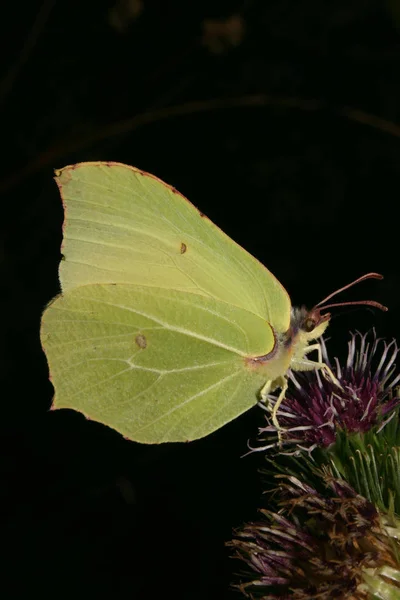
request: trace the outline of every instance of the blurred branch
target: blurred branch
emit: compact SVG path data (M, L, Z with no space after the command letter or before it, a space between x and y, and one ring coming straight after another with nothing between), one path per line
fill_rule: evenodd
M10 68L0 83L0 104L3 103L8 94L11 90L20 72L24 65L28 60L46 24L56 0L44 0L41 6L29 33L28 34L15 62Z
M129 133L143 126L166 119L217 110L236 108L251 108L273 106L312 111L326 110L334 114L373 128L396 137L400 137L400 126L396 124L381 118L351 107L338 108L327 105L323 101L302 98L273 96L265 94L257 94L233 98L224 98L192 102L158 109L137 115L131 118L112 123L79 138L73 136L67 137L38 155L36 159L29 163L0 182L0 192L4 192L27 177L46 167L59 167L55 163L67 155L87 148L102 140L123 134Z
M396 137L400 137L400 126L392 122L382 118L364 112L360 110L349 107L345 107L337 112L350 120L359 122L360 123L389 134Z

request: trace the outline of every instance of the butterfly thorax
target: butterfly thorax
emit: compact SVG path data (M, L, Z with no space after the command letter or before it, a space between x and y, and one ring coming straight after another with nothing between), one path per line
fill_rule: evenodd
M329 313L322 315L318 309L309 310L305 307L298 308L296 307L291 309L291 316L289 329L283 333L274 330L275 342L273 350L267 355L257 357L246 360L247 364L252 367L258 369L263 369L268 377L273 381L279 381L289 368L296 369L295 365L304 358L311 342L319 338L324 332L328 326L330 315Z

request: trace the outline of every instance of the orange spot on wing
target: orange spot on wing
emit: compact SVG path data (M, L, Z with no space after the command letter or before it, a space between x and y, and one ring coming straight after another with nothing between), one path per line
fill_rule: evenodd
M146 337L142 334L138 334L135 338L135 342L137 346L141 349L145 349L147 346L147 341Z

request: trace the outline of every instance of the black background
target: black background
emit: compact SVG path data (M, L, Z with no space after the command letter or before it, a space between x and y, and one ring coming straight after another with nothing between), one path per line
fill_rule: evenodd
M340 310L329 328L331 354L345 359L350 330L376 328L379 336L399 337L398 207L400 136L400 9L397 0L246 0L143 0L141 14L134 14L140 3L132 0L47 0L1 6L0 111L2 147L0 169L0 277L2 309L0 383L1 586L6 598L34 595L68 597L74 594L120 598L224 599L237 596L230 586L240 568L224 546L233 528L254 517L263 500L257 468L263 463L260 454L241 458L264 418L257 408L204 440L189 444L149 447L127 442L114 432L70 411L49 412L52 390L39 340L40 315L47 302L58 292L57 267L60 255L62 213L52 169L83 160L122 161L153 173L177 188L233 238L263 262L284 283L294 303L312 306L328 293L367 271L383 272L384 282L365 282L342 299L373 298L389 306L390 312ZM209 20L228 20L234 14L243 28L237 44L218 44L205 35Z

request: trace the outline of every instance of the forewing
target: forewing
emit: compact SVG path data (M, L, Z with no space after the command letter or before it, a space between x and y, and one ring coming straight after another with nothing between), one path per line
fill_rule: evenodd
M190 292L215 298L245 309L269 321L277 332L288 331L290 316L290 301L287 293L280 283L263 265L226 235L177 191L153 176L123 164L95 162L69 166L56 173L56 179L64 202L65 216L63 252L65 259L60 264L60 277L63 291L93 283L127 283ZM252 199L245 198L243 208L247 210Z

